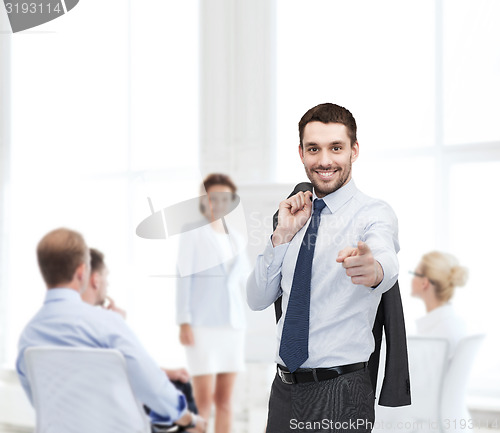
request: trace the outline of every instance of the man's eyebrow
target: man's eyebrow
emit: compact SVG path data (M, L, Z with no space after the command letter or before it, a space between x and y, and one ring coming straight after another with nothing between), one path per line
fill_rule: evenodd
M334 140L328 144L329 146L338 145L345 145L345 142L341 140ZM319 145L315 142L308 142L304 143L305 148L306 147L314 147Z

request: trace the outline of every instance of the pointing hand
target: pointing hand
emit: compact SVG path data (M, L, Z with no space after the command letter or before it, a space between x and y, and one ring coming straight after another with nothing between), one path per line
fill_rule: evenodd
M347 247L340 251L336 260L337 262L342 264L346 271L346 275L350 277L353 284L360 285L364 285L368 287L376 287L383 279L383 270L379 262L375 260L370 248L366 243L359 241L357 247Z

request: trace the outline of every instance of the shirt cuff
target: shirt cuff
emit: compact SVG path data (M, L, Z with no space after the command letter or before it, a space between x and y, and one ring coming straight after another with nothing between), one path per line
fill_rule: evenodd
M398 263L397 258L392 257L392 255L387 253L376 254L375 259L380 265L382 269L383 273L383 279L376 287L372 287L372 290L376 290L382 293L386 292L394 285L398 278L399 267Z
M178 401L177 412L176 416L172 417L168 415L161 415L157 413L150 409L149 416L152 424L165 425L169 426L182 417L188 410L186 399L184 395L178 391L177 392L179 393L178 397Z
M266 246L266 248L263 254L264 259L264 263L269 272L272 274L280 270L282 264L289 245L289 243L285 243L274 247L272 243L272 235Z
M187 312L188 313L181 313L177 314L176 321L177 324L179 325L187 323L190 324L191 322L191 314Z

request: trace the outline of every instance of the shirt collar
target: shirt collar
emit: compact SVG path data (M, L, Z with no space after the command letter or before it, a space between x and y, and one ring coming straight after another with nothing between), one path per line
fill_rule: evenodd
M77 301L82 301L81 296L78 292L72 289L66 288L55 288L47 290L45 299L45 303L63 300L66 300L74 302Z
M327 207L331 213L335 212L339 209L353 197L358 191L353 179L352 179L346 184L339 189L333 192L322 198L325 202ZM318 198L313 189L313 199Z

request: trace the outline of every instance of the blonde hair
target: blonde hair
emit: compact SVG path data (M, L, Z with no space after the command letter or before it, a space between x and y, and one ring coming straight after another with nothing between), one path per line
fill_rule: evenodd
M421 269L424 276L428 278L435 288L436 297L441 301L448 301L453 297L455 286L463 286L467 282L468 274L467 268L461 266L456 258L450 254L437 251L433 251L423 255L421 262Z

